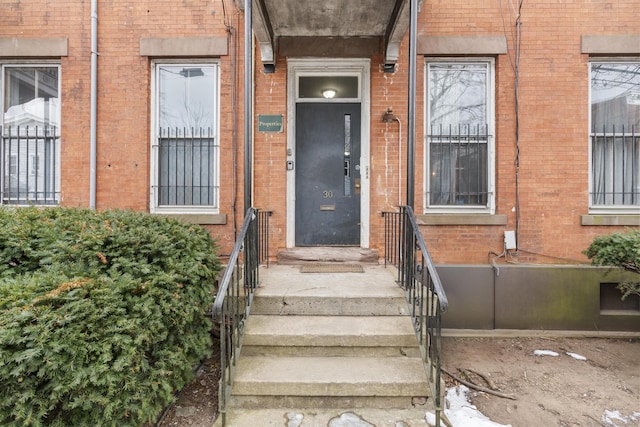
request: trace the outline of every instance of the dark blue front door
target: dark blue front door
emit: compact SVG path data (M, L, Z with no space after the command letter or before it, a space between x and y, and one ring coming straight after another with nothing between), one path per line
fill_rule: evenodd
M298 103L296 110L296 206L296 246L353 245L360 246L360 135L361 105L357 103Z

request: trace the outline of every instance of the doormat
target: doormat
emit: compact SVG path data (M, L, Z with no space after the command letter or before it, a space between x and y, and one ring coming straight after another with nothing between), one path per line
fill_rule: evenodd
M355 264L329 263L321 263L319 264L305 264L300 267L300 272L303 273L364 273L363 265Z

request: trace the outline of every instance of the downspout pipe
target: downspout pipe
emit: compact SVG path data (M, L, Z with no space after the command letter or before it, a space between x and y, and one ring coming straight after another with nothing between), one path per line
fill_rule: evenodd
M96 207L96 172L97 142L96 122L97 116L97 81L98 31L98 9L97 0L91 0L91 59L90 82L90 173L89 206L93 211Z
M407 176L406 199L406 204L414 209L415 175L414 167L415 159L415 141L416 119L415 115L416 105L416 82L417 28L418 0L410 0L410 20L409 59L408 103L407 138Z
M252 128L253 122L252 99L252 71L253 67L252 60L252 0L245 0L244 54L244 211L245 215L251 207L252 201Z

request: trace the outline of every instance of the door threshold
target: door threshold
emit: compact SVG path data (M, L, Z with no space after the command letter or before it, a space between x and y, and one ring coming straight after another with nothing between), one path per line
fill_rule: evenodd
M293 265L317 262L326 263L332 263L349 262L373 264L378 264L378 251L370 249L351 246L319 246L317 247L298 247L282 250L278 252L278 263L284 265Z

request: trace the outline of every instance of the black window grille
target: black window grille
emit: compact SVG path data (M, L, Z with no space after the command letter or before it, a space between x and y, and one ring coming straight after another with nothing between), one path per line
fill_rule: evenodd
M626 127L622 126L618 127L612 126L608 128L604 126L600 129L594 129L591 134L592 154L592 205L613 207L618 206L624 207L640 205L640 139L635 126Z
M2 141L0 145L2 164L2 172L0 176L2 183L0 187L2 191L1 203L12 205L58 205L60 197L60 139L57 127L41 127L17 126L13 127L0 128L0 134Z
M218 192L219 190L215 172L218 149L212 128L187 129L165 128L159 131L158 147L159 151L158 178L158 206L208 206L217 208Z
M429 206L458 206L463 205L484 207L488 205L488 144L489 138L487 125L460 125L456 126L432 126L428 136L429 152Z

